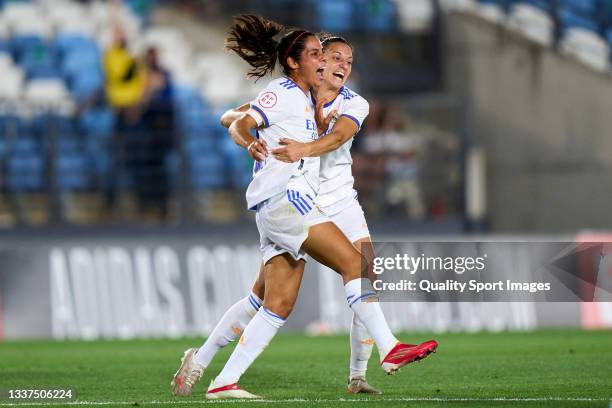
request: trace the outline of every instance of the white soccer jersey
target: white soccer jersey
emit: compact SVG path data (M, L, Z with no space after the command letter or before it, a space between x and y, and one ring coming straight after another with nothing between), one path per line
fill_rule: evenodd
M251 108L248 112L262 128L257 131L258 137L262 139L267 143L269 151L280 146L278 141L282 138L290 138L303 143L311 142L318 137L311 94L307 95L290 79L283 77L271 81L251 104ZM314 192L318 191L319 181L320 159L316 157L309 157L295 163L285 163L276 159L270 154L264 161L254 163L253 178L247 189L246 195L248 208L252 209L262 202L277 194L285 192L290 181L294 183L306 183L305 189Z
M323 209L330 216L342 209L342 202L350 204L350 199L356 195L353 188L354 180L351 169L352 161L350 150L353 142L353 137L337 149L321 156L320 180L319 193L316 201ZM344 86L336 98L324 106L324 114L328 115L330 111L337 110L338 116L344 116L354 121L360 129L369 112L369 104L364 98ZM335 122L331 122L326 134L330 132Z

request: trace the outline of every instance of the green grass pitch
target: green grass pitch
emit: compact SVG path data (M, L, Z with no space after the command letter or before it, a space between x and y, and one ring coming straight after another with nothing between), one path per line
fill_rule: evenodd
M350 396L346 391L348 348L348 336L314 337L281 332L241 380L241 387L267 398L265 402L219 401L206 402L202 396L212 376L218 373L234 346L228 347L218 354L191 397L180 399L172 396L169 384L184 349L201 344L199 339L74 342L29 341L0 343L0 388L51 388L74 387L79 405L148 407L213 405L267 407L408 407L610 407L612 403L612 331L584 332L570 330L557 330L526 333L472 334L447 334L434 336L440 341L440 351L422 362L407 366L396 376L386 376L378 366L376 353L371 359L368 380L385 393L380 396ZM433 336L426 334L412 334L399 337L413 342L426 340ZM3 399L0 406L10 406L11 402ZM44 401L40 406L49 406L50 402Z

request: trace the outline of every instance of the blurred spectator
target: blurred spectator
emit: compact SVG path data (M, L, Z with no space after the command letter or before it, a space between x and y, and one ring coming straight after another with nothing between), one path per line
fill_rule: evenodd
M127 48L127 42L125 34L119 26L115 26L113 44L106 51L104 55L104 70L106 78L106 94L108 102L112 107L120 109L128 109L135 108L140 103L146 88L146 70L142 63L134 56L130 52Z
M144 133L140 121L140 108L147 87L146 68L142 62L128 50L126 36L121 26L115 25L113 33L113 44L105 51L103 65L105 76L105 91L107 103L116 110L116 127L111 150L115 153L113 170L114 174L112 178L118 181L111 190L107 191L107 202L110 207L114 207L116 203L116 190L135 184L139 171L137 161L133 159L138 156L139 143L132 143L133 139Z
M373 159L375 171L372 173L378 175L380 181L385 180L381 190L376 191L378 201L384 202L387 207L386 214L400 212L398 215L408 215L412 220L419 221L425 217L426 209L419 181L420 161L424 147L422 137L417 133L408 130L408 117L403 115L399 109L392 105L383 106L373 103L371 110L371 117L360 142L360 151Z
M169 72L160 65L157 48L149 48L144 57L144 65L146 69L147 86L141 104L143 133L139 139L140 145L137 150L142 161L139 165L140 169L136 174L135 184L141 206L147 209L158 209L164 218L167 214L167 210L169 187L165 164L166 158L174 145L174 114L171 78Z

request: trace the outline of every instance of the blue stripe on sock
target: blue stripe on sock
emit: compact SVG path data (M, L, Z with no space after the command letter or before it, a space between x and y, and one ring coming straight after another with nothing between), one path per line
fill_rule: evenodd
M267 314L272 317L276 319L278 319L284 322L285 320L285 319L277 315L269 310L265 307L264 307L260 310L262 310Z
M376 293L374 292L370 292L363 294L350 302L349 300L349 306L351 306L356 302L360 300L370 298L376 296Z
M248 298L251 305L256 311L259 310L260 306L259 306L255 303L251 297Z
M261 305L253 296L249 295L249 301L253 307L257 310L261 307Z
M253 294L251 294L249 295L254 302L259 306L263 305L262 304L261 300Z

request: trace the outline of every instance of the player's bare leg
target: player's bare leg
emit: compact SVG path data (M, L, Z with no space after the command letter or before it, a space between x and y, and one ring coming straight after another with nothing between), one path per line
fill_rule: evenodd
M240 336L246 326L261 306L265 288L264 267L262 263L251 293L248 297L242 299L230 307L217 324L202 346L198 348L191 348L185 351L179 368L171 381L172 391L175 396L186 396L190 395L194 386L201 377L204 371L219 350Z
M350 348L351 352L349 370L348 389L349 393L355 394L359 393L374 394L381 394L381 391L371 386L367 381L366 377L367 365L373 351L374 341L363 324L357 316L353 315L350 331ZM374 249L370 237L366 237L353 242L354 247L361 253L363 262L371 264L374 257ZM370 267L368 271L374 275ZM374 279L370 277L371 282Z
M305 260L296 261L289 254L285 253L272 258L266 263L264 271L265 281L265 293L263 306L245 329L238 344L223 369L217 377L210 385L206 395L207 399L246 398L261 398L240 388L237 384L238 380L255 359L260 355L283 324L293 309L301 283L305 265Z
M383 357L381 363L383 370L389 374L393 374L405 365L424 358L436 350L438 343L432 340L416 346L400 343L390 331L370 279L362 277L362 268L368 264L362 261L362 256L335 225L329 221L310 228L308 237L302 246L303 250L319 262L333 269L342 275L347 301L355 314L363 323L374 340L379 350L379 354ZM368 271L363 269L364 275Z

